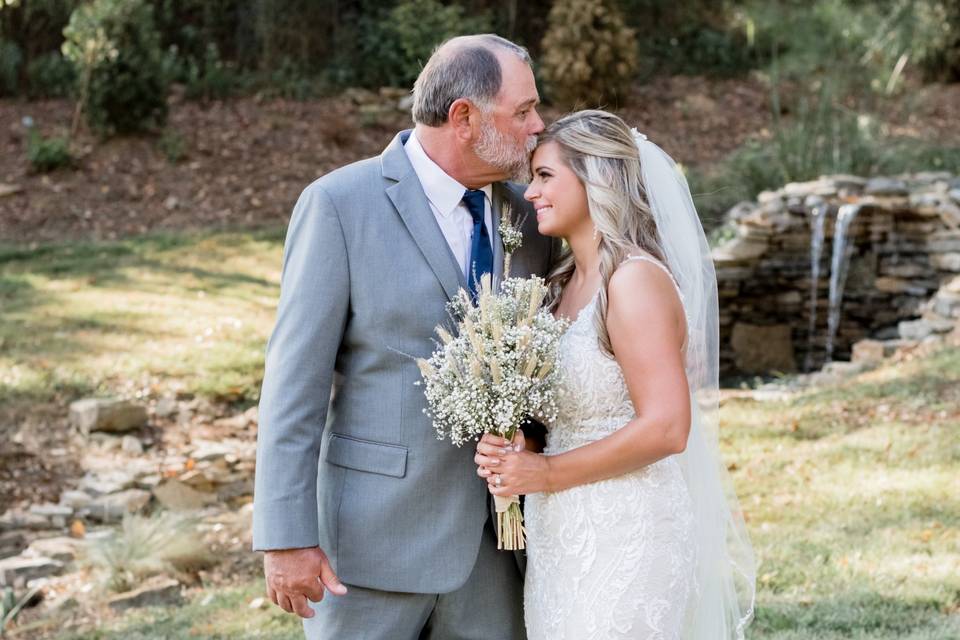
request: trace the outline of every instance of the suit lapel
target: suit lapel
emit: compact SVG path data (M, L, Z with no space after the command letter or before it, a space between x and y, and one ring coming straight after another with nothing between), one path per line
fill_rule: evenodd
M381 156L381 162L384 176L397 182L386 189L386 193L397 210L403 222L449 299L453 299L461 287L467 289L466 281L433 214L422 187L406 156L403 145L410 131L404 131L397 135Z

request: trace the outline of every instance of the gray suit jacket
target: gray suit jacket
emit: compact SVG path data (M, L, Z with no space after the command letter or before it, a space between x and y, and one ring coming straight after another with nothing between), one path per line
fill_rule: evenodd
M277 322L268 344L260 404L252 546L256 550L319 546L327 553L340 578L348 584L391 591L441 594L456 589L467 580L478 552L489 501L484 481L475 474L473 446L456 447L438 438L424 409L426 405L414 357L428 357L434 348L434 326L449 321L444 305L467 283L443 236L402 146L410 132L399 133L381 156L354 163L326 175L306 188L296 204L286 237ZM511 275L545 274L558 245L537 233L535 216L517 184L494 184L494 271L502 271L503 251L497 226L500 202L510 201L515 219L523 218L524 243L512 258Z

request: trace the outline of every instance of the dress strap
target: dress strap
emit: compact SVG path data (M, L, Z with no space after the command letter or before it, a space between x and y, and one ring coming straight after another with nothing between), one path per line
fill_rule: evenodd
M628 255L621 264L631 261L642 261L650 263L656 266L666 273L675 287L676 290L682 302L684 297L679 285L673 275L665 265L660 261L651 256L643 255Z

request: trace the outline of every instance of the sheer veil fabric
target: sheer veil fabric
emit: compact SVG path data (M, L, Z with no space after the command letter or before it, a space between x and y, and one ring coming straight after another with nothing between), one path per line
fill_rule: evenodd
M691 391L692 423L687 446L679 459L694 509L696 556L696 589L688 613L683 637L692 640L743 639L746 627L753 618L755 598L755 558L732 483L721 458L718 439L719 361L719 323L717 281L708 243L694 205L686 179L672 158L644 135L633 129L634 137L638 147L646 196L655 219L666 261L680 289L688 324L686 371Z

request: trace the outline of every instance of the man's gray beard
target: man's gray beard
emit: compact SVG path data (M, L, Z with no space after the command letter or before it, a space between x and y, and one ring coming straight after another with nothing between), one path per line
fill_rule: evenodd
M517 147L508 136L500 132L492 122L484 120L482 124L480 137L475 146L474 151L480 159L507 174L509 180L525 183L529 182L531 177L530 164L532 151L536 148L537 140L536 136L529 136L524 147Z

